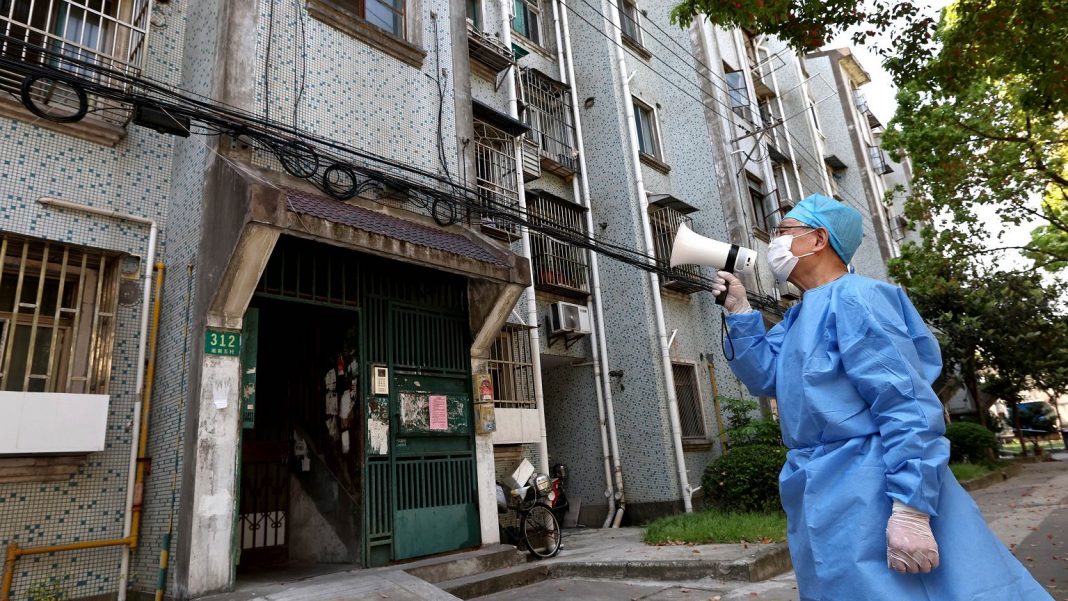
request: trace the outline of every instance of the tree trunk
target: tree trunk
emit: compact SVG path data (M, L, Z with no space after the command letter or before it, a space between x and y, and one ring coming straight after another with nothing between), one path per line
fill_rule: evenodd
M1026 457L1027 453L1026 445L1022 431L1022 427L1018 409L1018 401L1010 403L1010 411L1014 416L1014 424L1017 437L1021 445L1021 456Z
M975 372L970 365L964 366L963 375L966 386L976 405L979 420L981 425L985 428L989 428L987 417L989 411L989 407L985 406L979 394L978 382ZM997 458L991 449L986 449L987 461L994 462Z

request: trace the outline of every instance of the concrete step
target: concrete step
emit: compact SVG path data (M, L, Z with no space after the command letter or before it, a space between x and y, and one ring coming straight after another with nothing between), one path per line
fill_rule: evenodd
M483 573L475 574L437 583L438 587L461 599L471 599L540 582L549 579L549 564L542 562L529 562L527 563L499 569Z
M517 550L515 546L498 544L486 546L476 550L450 556L441 556L422 560L401 566L404 571L420 579L433 584L515 566L527 561L527 555Z

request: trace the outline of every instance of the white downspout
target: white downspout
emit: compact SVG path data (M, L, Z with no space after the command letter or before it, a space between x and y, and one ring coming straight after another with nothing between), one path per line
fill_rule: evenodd
M141 224L150 226L145 265L142 310L139 331L138 354L136 376L134 414L131 432L131 448L124 508L123 537L128 539L131 534L135 479L141 421L142 397L144 382L148 324L150 309L152 276L155 263L156 246L158 229L156 221L146 218L93 207L57 198L44 196L37 200L42 204ZM123 545L118 592L118 601L126 601L131 551L129 545Z
M655 256L651 227L648 212L649 203L645 188L640 159L636 124L633 110L626 106L632 97L626 67L626 61L620 34L619 10L615 0L609 0L606 12L609 18L623 104L627 127L631 165L635 175L635 185L638 195L640 215L646 254L650 257ZM689 485L681 438L681 428L666 329L660 292L659 278L655 272L649 272L649 280L653 302L656 332L659 342L664 383L681 495L685 512L692 512L692 490ZM607 3L602 0L602 7Z
M607 347L605 343L603 310L602 312L598 256L596 252L586 251L591 279L591 298L588 305L594 318L594 332L591 345L604 469L605 473L608 510L602 527L618 527L622 519L625 506L622 472L615 429L613 403L609 373ZM581 120L579 110L567 12L565 0L557 0L553 6L555 19L559 15L558 27L559 57L562 79L571 86L571 108L578 152L579 178L572 178L573 196L586 208L585 219L587 232L592 235L593 223ZM606 406L608 414L612 416L611 420L606 420ZM610 439L612 448L617 450L610 453ZM613 493L613 476L616 480Z
M540 338L539 323L534 284L524 289L524 296L527 307L526 325L532 328L528 330L532 351L531 356L536 407L538 415L539 431L536 447L539 456L538 471L545 474L549 473L547 438L545 422L544 399L540 353ZM516 173L519 206L522 214L526 214L525 184L522 173L523 157L522 143L517 137L515 145ZM514 71L506 77L506 91L508 98L509 113L512 118L519 119L517 90L515 77L518 66L514 64L509 68ZM511 27L511 6L507 0L501 0L502 25L501 42L510 50L512 46ZM530 236L527 227L520 227L522 255L527 259L532 279L535 273L532 261Z

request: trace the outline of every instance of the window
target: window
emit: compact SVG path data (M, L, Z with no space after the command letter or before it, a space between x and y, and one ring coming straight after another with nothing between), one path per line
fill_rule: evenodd
M119 87L124 85L107 75L108 70L137 75L142 67L150 13L151 0L0 0L0 29L5 37L0 47L0 56L33 65L46 65L67 71L96 83ZM59 116L70 116L76 113L81 102L76 92L68 85L57 84L54 80L44 78L39 80L30 93L32 101L44 111ZM92 96L88 101L87 109L95 120L122 127L128 119L130 112L117 101ZM24 73L0 69L0 89L18 96Z
M476 156L476 186L483 205L489 207L518 209L519 202L517 171L514 137L486 123L475 120L474 125ZM515 224L504 220L492 213L482 217L481 224L486 233L495 237L512 240L518 236L518 230Z
M108 393L112 346L115 334L115 312L118 295L118 259L113 256L66 246L4 235L0 240L0 381L0 390L34 392Z
M751 175L747 175L747 183L748 191L754 218L754 228L759 231L766 234L770 231L768 215L775 209L769 209L767 205L768 194L764 190L764 185L761 180Z
M524 106L524 121L532 130L527 134L538 145L544 169L563 177L576 173L576 156L570 102L570 89L564 84L554 80L534 69L524 69L520 75L520 81Z
M537 45L542 46L540 26L540 20L541 14L539 0L514 0L514 15L512 23L513 30Z
M536 409L531 346L529 333L523 325L506 324L494 340L487 365L494 387L494 406L498 408L521 409Z
M477 31L482 31L482 5L480 0L467 0L467 19L470 25Z
M641 29L639 25L639 12L634 2L630 0L618 0L618 7L621 30L622 37L638 45L642 45Z
M634 98L633 106L638 135L639 152L653 157L659 160L663 160L659 137L659 129L654 109Z
M655 259L665 267L669 264L673 243L680 226L685 224L692 229L692 219L675 209L666 207L654 208L650 214L650 224L653 236ZM694 283L700 276L700 268L695 265L681 265L669 269L670 276L661 276L660 281L662 287L687 294L696 292L701 289Z
M677 363L672 363L672 369L681 429L681 435L684 441L697 442L706 442L708 438L696 373L696 368L693 364Z
M370 24L398 38L404 38L406 33L405 20L405 0L332 0L341 4L347 9Z
M547 233L532 230L530 234L535 283L538 288L564 294L585 296L589 291L585 251L579 247L557 240ZM586 232L584 208L570 201L539 191L527 195L527 208L532 224L538 226L557 227L566 232Z
M813 120L814 126L817 132L821 132L821 127L817 112L815 103L809 99L809 107L811 115Z
M731 107L733 112L747 121L752 122L752 115L749 97L746 84L744 72L739 70L732 70L729 66L725 64L725 76L728 86L728 94L730 99Z

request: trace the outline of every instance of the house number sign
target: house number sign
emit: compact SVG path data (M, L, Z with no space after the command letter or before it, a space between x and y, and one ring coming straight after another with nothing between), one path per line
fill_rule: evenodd
M205 333L205 353L211 355L234 356L239 356L240 352L241 334L237 332L232 332L209 329Z

